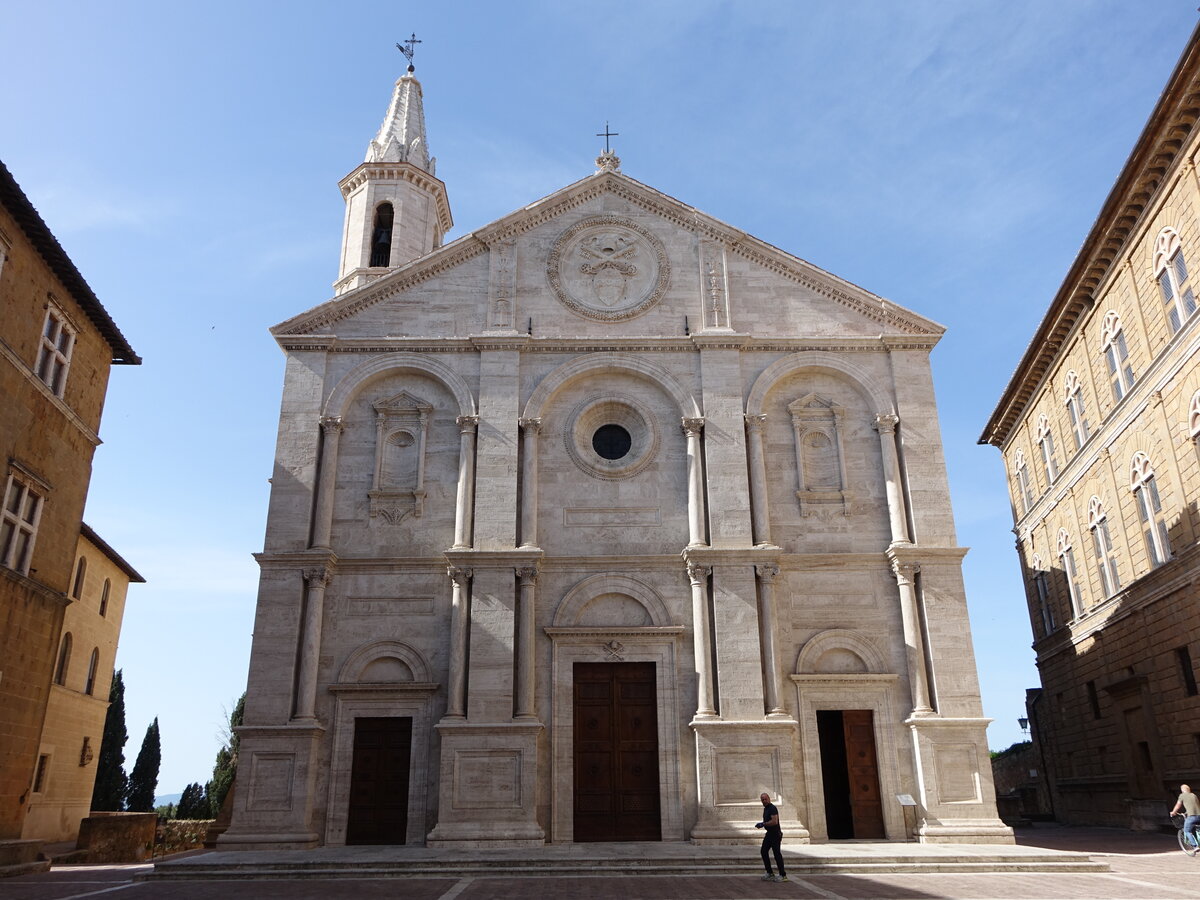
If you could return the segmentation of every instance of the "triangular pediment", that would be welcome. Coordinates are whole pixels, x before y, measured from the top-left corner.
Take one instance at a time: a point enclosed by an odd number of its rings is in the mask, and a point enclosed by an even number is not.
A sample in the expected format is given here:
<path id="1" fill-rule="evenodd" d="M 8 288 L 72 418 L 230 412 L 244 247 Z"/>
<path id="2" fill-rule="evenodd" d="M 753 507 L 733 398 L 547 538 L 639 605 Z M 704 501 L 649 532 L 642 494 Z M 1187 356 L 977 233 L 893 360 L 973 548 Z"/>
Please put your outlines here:
<path id="1" fill-rule="evenodd" d="M 512 241 L 558 218 L 577 214 L 578 210 L 612 195 L 680 230 L 722 247 L 731 258 L 740 258 L 844 310 L 860 321 L 859 333 L 924 336 L 936 339 L 945 330 L 941 325 L 735 228 L 618 172 L 598 172 L 462 237 L 359 288 L 347 292 L 275 326 L 271 331 L 277 338 L 336 333 L 338 323 L 434 279 L 463 267 L 496 246 Z"/>

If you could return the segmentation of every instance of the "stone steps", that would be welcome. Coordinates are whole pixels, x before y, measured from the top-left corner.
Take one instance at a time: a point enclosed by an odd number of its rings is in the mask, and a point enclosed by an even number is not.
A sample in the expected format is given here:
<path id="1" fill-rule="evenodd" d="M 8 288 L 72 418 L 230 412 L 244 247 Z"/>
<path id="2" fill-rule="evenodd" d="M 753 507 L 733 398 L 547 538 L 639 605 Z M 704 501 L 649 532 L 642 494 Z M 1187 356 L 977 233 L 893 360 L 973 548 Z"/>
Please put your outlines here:
<path id="1" fill-rule="evenodd" d="M 0 878 L 39 873 L 48 871 L 51 863 L 42 856 L 41 850 L 43 841 L 39 840 L 25 840 L 14 839 L 0 841 Z"/>
<path id="2" fill-rule="evenodd" d="M 648 875 L 746 874 L 758 872 L 758 854 L 750 851 L 736 855 L 603 856 L 595 855 L 546 856 L 405 858 L 398 853 L 390 858 L 365 859 L 348 856 L 343 860 L 332 859 L 328 850 L 318 859 L 280 854 L 263 854 L 266 858 L 239 859 L 246 854 L 220 853 L 220 860 L 200 856 L 157 864 L 153 871 L 139 875 L 137 880 L 277 879 L 336 879 L 414 877 L 558 877 Z M 966 853 L 853 855 L 785 854 L 789 875 L 935 873 L 1074 873 L 1110 871 L 1108 865 L 1085 854 L 1064 852 L 1037 854 L 1000 852 L 983 854 Z"/>

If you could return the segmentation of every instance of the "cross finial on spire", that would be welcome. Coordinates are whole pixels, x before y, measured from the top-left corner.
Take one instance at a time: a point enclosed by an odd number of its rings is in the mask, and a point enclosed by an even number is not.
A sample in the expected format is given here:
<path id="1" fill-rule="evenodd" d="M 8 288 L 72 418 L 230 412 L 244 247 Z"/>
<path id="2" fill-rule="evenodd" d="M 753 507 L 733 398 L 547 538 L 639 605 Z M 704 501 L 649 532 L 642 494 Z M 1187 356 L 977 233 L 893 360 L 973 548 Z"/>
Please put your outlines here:
<path id="1" fill-rule="evenodd" d="M 402 43 L 397 43 L 396 46 L 402 53 L 409 62 L 408 70 L 410 73 L 415 71 L 413 64 L 413 59 L 415 51 L 415 44 L 422 43 L 415 35 L 414 31 L 408 39 Z"/>
<path id="2" fill-rule="evenodd" d="M 595 136 L 602 136 L 606 138 L 605 153 L 611 153 L 611 149 L 609 139 L 613 136 L 619 136 L 619 133 L 614 133 L 609 130 L 609 123 L 606 119 L 605 128 L 605 132 L 596 134 Z"/>

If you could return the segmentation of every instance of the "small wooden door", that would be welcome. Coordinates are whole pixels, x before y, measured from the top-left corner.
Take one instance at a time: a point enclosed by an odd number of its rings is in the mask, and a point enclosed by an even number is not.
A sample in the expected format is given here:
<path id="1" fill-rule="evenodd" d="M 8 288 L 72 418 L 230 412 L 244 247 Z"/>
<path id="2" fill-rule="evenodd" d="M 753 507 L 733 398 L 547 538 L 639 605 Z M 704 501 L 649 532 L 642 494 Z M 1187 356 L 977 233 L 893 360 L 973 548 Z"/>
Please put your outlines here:
<path id="1" fill-rule="evenodd" d="M 882 805 L 878 773 L 872 710 L 844 710 L 842 714 L 849 780 L 854 837 L 858 839 L 869 838 L 884 838 L 885 834 L 883 822 Z"/>
<path id="2" fill-rule="evenodd" d="M 578 842 L 661 841 L 656 680 L 654 663 L 575 663 L 574 670 L 574 840 Z"/>
<path id="3" fill-rule="evenodd" d="M 361 717 L 355 719 L 354 744 L 346 842 L 350 844 L 405 844 L 406 840 L 412 725 L 412 717 Z"/>

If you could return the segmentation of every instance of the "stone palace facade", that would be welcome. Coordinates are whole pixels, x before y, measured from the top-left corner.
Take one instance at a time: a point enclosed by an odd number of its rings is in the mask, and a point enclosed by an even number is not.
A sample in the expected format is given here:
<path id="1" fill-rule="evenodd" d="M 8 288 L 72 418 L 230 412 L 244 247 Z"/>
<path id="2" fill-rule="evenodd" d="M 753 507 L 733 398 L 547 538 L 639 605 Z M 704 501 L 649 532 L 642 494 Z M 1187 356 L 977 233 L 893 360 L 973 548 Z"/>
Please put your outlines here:
<path id="1" fill-rule="evenodd" d="M 614 840 L 730 842 L 754 838 L 762 790 L 778 798 L 786 839 L 907 838 L 905 803 L 921 841 L 1012 842 L 996 813 L 975 668 L 928 357 L 943 328 L 627 177 L 607 150 L 592 175 L 448 244 L 451 211 L 426 143 L 421 87 L 409 68 L 362 163 L 340 183 L 347 207 L 335 298 L 273 328 L 287 362 L 233 817 L 221 848 L 298 848 L 367 843 L 478 847 Z"/>

